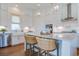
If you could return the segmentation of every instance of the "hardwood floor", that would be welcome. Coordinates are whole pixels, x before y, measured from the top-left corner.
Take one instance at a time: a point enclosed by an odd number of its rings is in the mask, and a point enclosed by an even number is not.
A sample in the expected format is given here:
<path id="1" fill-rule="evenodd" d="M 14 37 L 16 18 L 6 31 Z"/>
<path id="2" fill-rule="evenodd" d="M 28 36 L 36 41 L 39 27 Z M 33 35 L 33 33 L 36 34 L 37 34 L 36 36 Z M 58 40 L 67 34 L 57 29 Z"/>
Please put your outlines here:
<path id="1" fill-rule="evenodd" d="M 4 48 L 0 48 L 0 55 L 3 56 L 11 56 L 9 55 L 18 56 L 22 56 L 20 55 L 24 56 L 25 54 L 26 53 L 22 50 L 24 49 L 23 45 L 19 45 L 17 46 L 10 47 Z"/>
<path id="2" fill-rule="evenodd" d="M 79 56 L 79 48 L 77 48 L 77 56 Z"/>
<path id="3" fill-rule="evenodd" d="M 4 48 L 0 48 L 0 56 L 27 56 L 31 54 L 29 54 L 29 50 L 28 49 L 27 54 L 25 53 L 23 44 L 21 45 L 19 45 L 11 47 Z M 79 47 L 77 50 L 77 54 L 79 57 Z M 33 55 L 36 56 L 38 54 Z"/>
<path id="4" fill-rule="evenodd" d="M 0 48 L 0 56 L 27 56 L 32 55 L 28 53 L 31 51 L 28 50 L 26 55 L 26 52 L 24 50 L 24 45 L 22 44 L 23 45 L 12 46 L 12 47 Z M 36 53 L 34 56 L 37 55 Z"/>

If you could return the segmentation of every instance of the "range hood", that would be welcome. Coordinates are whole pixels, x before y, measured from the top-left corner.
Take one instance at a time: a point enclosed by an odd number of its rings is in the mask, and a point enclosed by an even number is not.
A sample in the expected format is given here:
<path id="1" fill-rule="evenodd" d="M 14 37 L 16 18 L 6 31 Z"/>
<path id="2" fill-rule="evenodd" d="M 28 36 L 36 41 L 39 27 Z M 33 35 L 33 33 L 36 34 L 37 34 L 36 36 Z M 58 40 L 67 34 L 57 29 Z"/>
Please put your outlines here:
<path id="1" fill-rule="evenodd" d="M 74 17 L 72 17 L 72 12 L 71 14 L 72 10 L 71 9 L 72 5 L 73 4 L 69 3 L 67 5 L 67 17 L 62 20 L 65 21 L 73 21 L 78 20 Z"/>

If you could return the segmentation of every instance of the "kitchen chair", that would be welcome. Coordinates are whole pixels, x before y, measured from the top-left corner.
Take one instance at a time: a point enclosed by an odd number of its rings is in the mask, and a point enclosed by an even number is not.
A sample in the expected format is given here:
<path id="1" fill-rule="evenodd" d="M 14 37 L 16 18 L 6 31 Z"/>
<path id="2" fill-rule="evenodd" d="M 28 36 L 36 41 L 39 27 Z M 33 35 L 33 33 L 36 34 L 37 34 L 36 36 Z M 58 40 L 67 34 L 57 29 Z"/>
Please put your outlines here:
<path id="1" fill-rule="evenodd" d="M 44 55 L 49 55 L 49 52 L 53 51 L 57 49 L 56 42 L 55 40 L 51 39 L 47 39 L 39 37 L 36 37 L 36 39 L 38 43 L 38 47 L 40 48 L 38 54 L 39 55 L 43 54 L 44 53 L 46 54 Z M 43 51 L 43 52 L 42 53 L 42 51 Z"/>
<path id="2" fill-rule="evenodd" d="M 27 35 L 26 33 L 25 37 L 26 43 L 26 52 L 27 50 L 27 43 L 30 47 L 30 54 L 33 53 L 34 55 L 34 50 L 35 46 L 37 43 L 36 37 L 35 37 L 31 35 Z"/>

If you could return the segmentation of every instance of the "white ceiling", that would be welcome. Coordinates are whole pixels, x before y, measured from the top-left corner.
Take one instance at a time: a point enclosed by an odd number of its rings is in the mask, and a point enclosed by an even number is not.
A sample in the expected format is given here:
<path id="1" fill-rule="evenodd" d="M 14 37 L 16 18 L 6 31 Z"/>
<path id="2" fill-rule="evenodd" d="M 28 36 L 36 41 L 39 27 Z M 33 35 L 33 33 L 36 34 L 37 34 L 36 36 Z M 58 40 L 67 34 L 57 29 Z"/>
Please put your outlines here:
<path id="1" fill-rule="evenodd" d="M 46 8 L 50 8 L 56 5 L 56 3 L 42 3 L 41 2 L 39 7 L 38 5 L 39 3 L 2 3 L 2 5 L 9 7 L 15 7 L 17 4 L 20 8 L 21 6 L 21 10 L 23 8 L 32 9 L 36 9 L 40 8 L 45 9 Z"/>
<path id="2" fill-rule="evenodd" d="M 8 8 L 8 10 L 13 7 L 17 7 L 15 6 L 18 5 L 18 7 L 22 12 L 23 13 L 32 15 L 33 12 L 35 14 L 37 12 L 45 12 L 43 13 L 50 11 L 51 11 L 51 8 L 52 10 L 54 6 L 59 5 L 60 7 L 61 4 L 65 5 L 67 3 L 63 4 L 65 3 L 2 3 L 0 4 L 2 7 L 1 8 L 6 11 Z M 37 5 L 41 4 L 40 5 L 40 6 Z"/>
<path id="3" fill-rule="evenodd" d="M 8 9 L 9 11 L 11 7 L 12 8 L 16 6 L 17 4 L 18 6 L 18 8 L 23 12 L 21 13 L 29 14 L 31 15 L 31 13 L 41 12 L 39 11 L 45 12 L 46 10 L 49 11 L 47 10 L 51 11 L 49 10 L 55 6 L 55 5 L 59 5 L 55 3 L 2 3 L 1 5 L 2 7 L 0 8 L 4 10 L 2 11 L 6 10 L 5 11 Z M 40 6 L 38 5 L 40 4 Z"/>

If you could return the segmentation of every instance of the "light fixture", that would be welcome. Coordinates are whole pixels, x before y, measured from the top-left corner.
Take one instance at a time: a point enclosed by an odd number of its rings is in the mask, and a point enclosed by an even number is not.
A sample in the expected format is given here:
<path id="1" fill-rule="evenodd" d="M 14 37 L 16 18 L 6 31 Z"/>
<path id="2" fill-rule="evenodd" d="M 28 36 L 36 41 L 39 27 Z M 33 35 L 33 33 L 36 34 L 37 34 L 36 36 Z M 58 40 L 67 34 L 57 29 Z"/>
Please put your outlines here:
<path id="1" fill-rule="evenodd" d="M 50 9 L 50 15 L 52 11 L 53 12 L 54 12 L 58 10 L 59 9 L 59 5 L 54 5 L 56 6 L 52 6 L 54 7 Z"/>
<path id="2" fill-rule="evenodd" d="M 25 27 L 23 30 L 23 32 L 27 32 L 26 33 L 30 32 L 34 32 L 36 30 L 34 28 L 30 27 Z"/>
<path id="3" fill-rule="evenodd" d="M 59 5 L 57 5 L 53 8 L 56 10 L 60 9 L 59 8 Z"/>
<path id="4" fill-rule="evenodd" d="M 60 30 L 65 29 L 61 26 L 59 26 L 58 29 Z"/>
<path id="5" fill-rule="evenodd" d="M 37 6 L 40 6 L 40 4 L 37 4 Z"/>
<path id="6" fill-rule="evenodd" d="M 18 7 L 18 5 L 15 6 Z"/>
<path id="7" fill-rule="evenodd" d="M 36 15 L 40 16 L 42 14 L 39 12 L 37 12 Z"/>
<path id="8" fill-rule="evenodd" d="M 29 27 L 25 27 L 23 30 L 24 32 L 28 32 L 29 31 Z"/>

